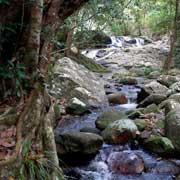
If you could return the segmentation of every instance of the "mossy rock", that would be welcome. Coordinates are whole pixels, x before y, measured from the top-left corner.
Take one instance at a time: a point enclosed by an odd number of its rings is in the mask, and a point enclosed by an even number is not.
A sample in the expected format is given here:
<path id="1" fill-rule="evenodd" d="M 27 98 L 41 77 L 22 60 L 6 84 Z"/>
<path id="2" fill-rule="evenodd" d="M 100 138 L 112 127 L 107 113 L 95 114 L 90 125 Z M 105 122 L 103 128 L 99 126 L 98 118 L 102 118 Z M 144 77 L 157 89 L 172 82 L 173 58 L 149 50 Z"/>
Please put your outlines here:
<path id="1" fill-rule="evenodd" d="M 74 54 L 70 55 L 70 57 L 71 59 L 79 64 L 80 64 L 84 66 L 89 70 L 93 72 L 101 73 L 105 73 L 109 72 L 109 70 L 100 64 L 89 58 L 84 56 L 85 55 L 79 54 L 72 53 Z"/>
<path id="2" fill-rule="evenodd" d="M 148 122 L 144 119 L 135 119 L 134 122 L 136 125 L 139 131 L 142 131 L 146 129 L 148 125 Z"/>
<path id="3" fill-rule="evenodd" d="M 166 155 L 171 153 L 174 152 L 175 149 L 170 139 L 169 139 L 165 137 L 153 135 L 152 134 L 148 140 L 147 139 L 144 145 L 146 148 L 152 152 L 163 155 Z"/>
<path id="4" fill-rule="evenodd" d="M 139 118 L 143 113 L 143 110 L 145 109 L 141 108 L 137 108 L 139 109 L 132 110 L 128 112 L 125 113 L 128 115 L 128 118 L 133 119 Z"/>
<path id="5" fill-rule="evenodd" d="M 149 113 L 159 113 L 160 111 L 159 107 L 155 104 L 152 104 L 150 105 L 145 108 L 144 108 L 143 112 L 144 114 Z"/>
<path id="6" fill-rule="evenodd" d="M 136 85 L 138 83 L 136 78 L 129 76 L 125 76 L 123 77 L 122 77 L 116 80 L 119 84 L 128 85 Z"/>
<path id="7" fill-rule="evenodd" d="M 97 128 L 101 130 L 103 130 L 111 123 L 117 120 L 121 119 L 125 117 L 125 114 L 119 111 L 115 110 L 111 110 L 104 112 L 96 119 L 95 123 Z"/>
<path id="8" fill-rule="evenodd" d="M 164 129 L 165 127 L 165 121 L 162 119 L 158 120 L 157 121 L 155 124 L 157 128 Z"/>
<path id="9" fill-rule="evenodd" d="M 134 122 L 132 120 L 128 119 L 123 119 L 115 121 L 108 126 L 102 133 L 103 138 L 106 143 L 111 144 L 121 144 L 126 143 L 130 140 L 135 138 L 137 133 L 138 129 Z"/>

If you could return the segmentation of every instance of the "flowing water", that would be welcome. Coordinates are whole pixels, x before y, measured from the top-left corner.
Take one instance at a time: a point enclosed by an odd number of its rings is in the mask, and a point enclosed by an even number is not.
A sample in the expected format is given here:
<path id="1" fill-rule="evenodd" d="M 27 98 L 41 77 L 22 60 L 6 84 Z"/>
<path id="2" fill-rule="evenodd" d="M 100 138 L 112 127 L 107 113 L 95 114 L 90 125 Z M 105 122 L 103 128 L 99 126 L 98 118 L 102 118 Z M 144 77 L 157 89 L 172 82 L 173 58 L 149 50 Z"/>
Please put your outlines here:
<path id="1" fill-rule="evenodd" d="M 70 168 L 65 169 L 65 172 L 67 180 L 173 180 L 175 174 L 179 173 L 179 167 L 180 162 L 176 160 L 167 160 L 159 159 L 154 155 L 150 154 L 139 147 L 134 146 L 134 142 L 123 145 L 109 145 L 104 143 L 100 151 L 93 160 L 87 163 L 87 165 Z M 95 121 L 98 116 L 104 111 L 111 109 L 117 109 L 124 112 L 130 109 L 136 108 L 136 99 L 139 89 L 133 86 L 122 86 L 121 88 L 117 88 L 117 91 L 122 91 L 127 95 L 128 99 L 128 103 L 124 105 L 118 105 L 114 106 L 104 107 L 102 109 L 96 110 L 90 114 L 81 117 L 73 118 L 69 121 L 69 125 L 59 127 L 58 131 L 67 132 L 79 131 L 82 127 L 95 127 Z M 131 175 L 112 172 L 109 168 L 108 159 L 113 152 L 126 152 L 133 153 L 139 156 L 144 162 L 145 170 L 140 174 L 133 174 Z"/>
<path id="2" fill-rule="evenodd" d="M 85 165 L 73 167 L 69 166 L 69 168 L 64 169 L 67 180 L 171 180 L 175 179 L 175 176 L 180 173 L 180 160 L 168 159 L 163 159 L 156 156 L 147 152 L 134 141 L 132 141 L 127 144 L 123 145 L 109 145 L 104 143 L 98 154 L 89 162 Z M 79 117 L 74 117 L 70 118 L 58 127 L 56 130 L 63 133 L 66 132 L 77 132 L 84 127 L 95 127 L 95 121 L 100 114 L 111 109 L 116 109 L 120 111 L 125 112 L 131 109 L 135 109 L 137 105 L 136 103 L 137 95 L 139 88 L 135 86 L 118 86 L 111 80 L 107 82 L 110 84 L 110 89 L 106 88 L 106 92 L 124 92 L 128 99 L 128 103 L 123 105 L 116 105 L 104 107 L 97 109 L 93 110 L 92 113 Z M 116 152 L 122 152 L 129 153 L 132 160 L 134 154 L 144 161 L 144 171 L 140 174 L 134 174 L 116 173 L 110 169 L 109 159 L 111 155 Z M 98 49 L 91 50 L 87 50 L 81 53 L 86 56 L 97 61 L 110 55 L 118 48 L 122 48 L 126 42 L 132 43 L 136 46 L 140 46 L 144 45 L 144 40 L 141 38 L 127 39 L 121 38 L 111 37 L 112 41 L 111 47 L 113 50 L 108 53 L 100 52 L 103 53 L 102 57 L 98 54 L 100 50 Z"/>
<path id="3" fill-rule="evenodd" d="M 115 53 L 116 51 L 122 49 L 120 48 L 130 47 L 128 46 L 135 47 L 133 46 L 138 47 L 145 45 L 145 40 L 142 38 L 137 38 L 123 37 L 119 37 L 111 36 L 111 44 L 109 44 L 108 43 L 107 48 L 101 49 L 91 49 L 82 51 L 82 54 L 91 59 L 93 59 L 97 61 L 99 61 L 108 57 Z"/>

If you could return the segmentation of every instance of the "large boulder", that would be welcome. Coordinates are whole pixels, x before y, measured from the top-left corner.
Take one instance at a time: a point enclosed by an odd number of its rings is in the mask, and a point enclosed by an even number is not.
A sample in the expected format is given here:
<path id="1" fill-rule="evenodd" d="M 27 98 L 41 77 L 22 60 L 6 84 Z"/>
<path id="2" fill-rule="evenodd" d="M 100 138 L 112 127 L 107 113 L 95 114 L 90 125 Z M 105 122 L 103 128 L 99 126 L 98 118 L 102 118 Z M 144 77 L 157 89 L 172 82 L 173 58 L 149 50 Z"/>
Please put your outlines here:
<path id="1" fill-rule="evenodd" d="M 149 105 L 154 104 L 158 105 L 159 104 L 166 99 L 166 95 L 162 94 L 152 94 L 147 97 L 142 101 L 141 102 L 138 106 L 139 107 L 145 107 Z"/>
<path id="2" fill-rule="evenodd" d="M 98 117 L 95 122 L 97 128 L 101 130 L 103 130 L 110 124 L 115 121 L 124 118 L 122 117 L 126 117 L 124 116 L 126 115 L 121 112 L 117 110 L 110 110 L 105 112 L 104 112 L 99 116 Z"/>
<path id="3" fill-rule="evenodd" d="M 136 137 L 136 132 L 137 134 L 138 129 L 134 122 L 132 120 L 128 119 L 120 119 L 122 120 L 118 120 L 110 124 L 102 133 L 103 139 L 104 139 L 106 143 L 111 144 L 120 144 L 125 143 L 132 139 Z"/>
<path id="4" fill-rule="evenodd" d="M 161 109 L 165 109 L 165 115 L 166 115 L 171 111 L 176 109 L 180 109 L 180 103 L 173 99 L 169 99 L 171 98 L 168 99 L 164 101 L 159 105 Z"/>
<path id="5" fill-rule="evenodd" d="M 111 170 L 111 171 L 122 174 L 137 174 L 141 173 L 144 169 L 144 163 L 141 157 L 140 157 L 131 151 L 124 151 L 122 152 L 117 152 L 111 153 L 108 159 L 108 165 Z"/>
<path id="6" fill-rule="evenodd" d="M 179 139 L 180 135 L 180 113 L 179 109 L 176 109 L 171 111 L 166 115 L 165 122 L 165 132 L 166 136 L 170 139 L 178 152 L 180 153 L 180 137 Z"/>
<path id="7" fill-rule="evenodd" d="M 64 98 L 68 100 L 75 97 L 77 98 L 86 104 L 90 106 L 95 106 L 95 107 L 108 104 L 104 89 L 104 84 L 101 79 L 84 67 L 84 66 L 80 65 L 68 58 L 62 58 L 56 62 L 53 71 L 53 73 L 51 85 L 49 85 L 49 91 L 51 95 L 58 99 L 64 99 Z"/>
<path id="8" fill-rule="evenodd" d="M 175 93 L 177 94 L 172 94 L 171 97 L 170 95 L 168 99 L 171 99 L 177 101 L 179 104 L 180 102 L 180 93 Z"/>
<path id="9" fill-rule="evenodd" d="M 168 90 L 168 88 L 166 86 L 162 85 L 156 81 L 153 81 L 147 84 L 142 87 L 140 92 L 138 94 L 137 98 L 137 102 L 139 103 L 145 99 L 147 97 L 152 94 L 159 94 L 166 95 L 166 94 Z"/>
<path id="10" fill-rule="evenodd" d="M 151 135 L 149 139 L 146 140 L 144 146 L 149 150 L 152 152 L 163 155 L 167 155 L 173 152 L 174 151 L 174 147 L 171 141 L 171 140 L 168 139 L 168 138 L 160 136 L 155 135 Z"/>
<path id="11" fill-rule="evenodd" d="M 98 129 L 94 127 L 90 127 L 86 126 L 82 128 L 81 127 L 80 132 L 92 133 L 100 135 L 101 133 L 102 132 Z"/>
<path id="12" fill-rule="evenodd" d="M 72 132 L 70 133 L 66 133 L 58 135 L 55 137 L 57 147 L 57 151 L 60 156 L 65 155 L 78 154 L 87 155 L 96 154 L 99 150 L 101 147 L 103 143 L 103 141 L 102 137 L 98 135 L 93 133 L 77 132 Z"/>
<path id="13" fill-rule="evenodd" d="M 168 91 L 167 92 L 168 97 L 169 96 L 173 94 L 180 93 L 180 81 L 179 81 L 175 83 L 170 86 Z"/>
<path id="14" fill-rule="evenodd" d="M 173 84 L 180 80 L 180 78 L 175 76 L 167 75 L 162 75 L 158 77 L 157 81 L 163 85 L 167 86 L 168 87 L 169 87 Z"/>

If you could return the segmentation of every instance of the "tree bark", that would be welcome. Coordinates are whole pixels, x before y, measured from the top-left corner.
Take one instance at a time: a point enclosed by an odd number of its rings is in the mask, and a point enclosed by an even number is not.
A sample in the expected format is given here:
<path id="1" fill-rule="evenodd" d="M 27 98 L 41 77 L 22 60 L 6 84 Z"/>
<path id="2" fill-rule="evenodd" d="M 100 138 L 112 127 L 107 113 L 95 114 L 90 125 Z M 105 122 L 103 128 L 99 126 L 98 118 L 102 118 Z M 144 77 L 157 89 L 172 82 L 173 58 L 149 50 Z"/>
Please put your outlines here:
<path id="1" fill-rule="evenodd" d="M 24 45 L 26 43 L 24 62 L 26 65 L 27 71 L 32 79 L 31 80 L 32 89 L 30 94 L 28 100 L 24 102 L 24 107 L 18 120 L 16 126 L 16 147 L 12 156 L 5 160 L 0 162 L 0 178 L 8 179 L 9 175 L 8 170 L 13 172 L 19 170 L 19 168 L 23 162 L 23 156 L 22 152 L 23 146 L 23 142 L 28 141 L 32 143 L 32 149 L 33 153 L 38 155 L 38 152 L 42 152 L 43 157 L 49 160 L 53 165 L 50 171 L 53 180 L 57 179 L 56 173 L 58 166 L 58 161 L 52 123 L 54 118 L 52 110 L 53 110 L 52 104 L 50 98 L 47 94 L 45 87 L 44 89 L 43 81 L 40 81 L 39 74 L 37 73 L 39 68 L 44 76 L 47 76 L 47 70 L 49 63 L 52 63 L 50 58 L 53 44 L 52 43 L 58 29 L 58 28 L 68 16 L 69 16 L 84 4 L 88 0 L 43 0 L 33 0 L 31 6 L 29 7 L 31 16 L 28 16 L 29 12 L 24 12 L 28 14 L 24 16 L 27 18 L 23 18 L 23 24 L 25 19 L 27 24 L 25 28 L 23 26 L 23 31 L 20 38 L 16 38 L 13 43 L 17 44 L 18 39 L 22 41 L 18 44 Z M 23 7 L 23 1 L 12 0 L 13 4 L 14 2 L 13 9 L 10 5 L 6 7 L 7 13 L 12 11 L 11 15 L 17 15 L 19 12 L 19 8 Z M 0 23 L 4 25 L 8 22 L 8 23 L 14 21 L 14 18 L 7 16 L 10 18 L 3 18 Z M 0 15 L 3 9 L 3 6 L 0 6 Z M 43 152 L 48 151 L 51 156 L 49 156 Z M 43 2 L 46 8 L 42 10 Z M 12 57 L 15 52 L 13 52 L 8 58 Z M 11 176 L 18 179 L 18 175 L 16 176 Z M 0 46 L 4 50 L 4 45 Z M 34 75 L 39 76 L 35 79 Z M 21 56 L 22 55 L 20 50 L 19 52 Z M 18 19 L 18 22 L 22 21 Z M 17 33 L 18 37 L 20 35 Z M 8 52 L 8 49 L 5 50 Z M 14 5 L 18 5 L 17 7 Z M 20 32 L 18 28 L 18 32 Z M 9 46 L 12 47 L 13 45 Z"/>
<path id="2" fill-rule="evenodd" d="M 170 48 L 170 53 L 169 51 L 168 57 L 165 62 L 163 68 L 163 69 L 168 70 L 169 70 L 172 64 L 173 60 L 173 52 L 174 48 L 177 38 L 178 22 L 179 17 L 178 19 L 179 9 L 179 3 L 180 1 L 178 0 L 176 0 L 176 9 L 175 16 L 174 29 L 173 34 L 170 40 L 171 41 Z"/>
<path id="3" fill-rule="evenodd" d="M 39 58 L 40 42 L 41 29 L 42 25 L 43 9 L 43 0 L 37 0 L 32 2 L 31 14 L 30 21 L 30 29 L 28 37 L 29 37 L 28 40 L 27 44 L 25 57 L 24 60 L 25 65 L 26 63 L 27 71 L 31 77 L 37 75 L 37 67 Z"/>

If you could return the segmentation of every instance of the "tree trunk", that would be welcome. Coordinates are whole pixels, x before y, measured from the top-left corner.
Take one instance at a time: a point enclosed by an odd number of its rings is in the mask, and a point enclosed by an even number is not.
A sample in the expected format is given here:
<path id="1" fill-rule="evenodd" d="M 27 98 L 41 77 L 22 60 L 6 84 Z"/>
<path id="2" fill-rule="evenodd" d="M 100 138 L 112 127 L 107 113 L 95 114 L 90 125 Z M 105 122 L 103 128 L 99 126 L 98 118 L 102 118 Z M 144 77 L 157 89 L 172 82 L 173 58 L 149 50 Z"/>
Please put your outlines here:
<path id="1" fill-rule="evenodd" d="M 73 21 L 68 32 L 67 36 L 66 45 L 65 56 L 68 56 L 66 57 L 70 56 L 71 52 L 71 49 L 73 41 L 74 31 L 76 24 L 76 23 L 77 22 Z"/>
<path id="2" fill-rule="evenodd" d="M 29 36 L 27 44 L 25 57 L 24 60 L 25 65 L 26 63 L 27 71 L 31 77 L 37 75 L 37 67 L 39 58 L 40 42 L 40 37 L 42 24 L 43 10 L 43 0 L 37 0 L 32 2 L 31 14 L 30 21 L 30 28 L 28 38 Z"/>
<path id="3" fill-rule="evenodd" d="M 45 0 L 33 0 L 31 5 L 27 8 L 30 10 L 31 17 L 28 16 L 29 12 L 23 12 L 26 14 L 19 18 L 26 20 L 26 27 L 20 30 L 19 28 L 17 32 L 21 32 L 22 35 L 16 34 L 22 37 L 15 38 L 13 43 L 23 46 L 26 42 L 26 48 L 23 47 L 23 52 L 25 55 L 23 59 L 27 70 L 31 78 L 31 92 L 27 101 L 24 102 L 24 107 L 18 120 L 16 123 L 16 145 L 13 155 L 0 162 L 0 178 L 7 179 L 11 177 L 15 179 L 20 179 L 19 174 L 21 168 L 26 167 L 24 170 L 25 171 L 26 179 L 34 180 L 39 178 L 34 178 L 30 177 L 30 168 L 23 165 L 27 159 L 35 164 L 39 160 L 46 159 L 47 164 L 51 163 L 51 168 L 47 168 L 52 180 L 59 179 L 63 179 L 60 168 L 58 166 L 58 160 L 55 143 L 52 124 L 54 116 L 53 115 L 53 105 L 49 96 L 48 96 L 43 84 L 43 80 L 41 81 L 38 73 L 38 67 L 44 76 L 47 76 L 47 72 L 48 66 L 51 61 L 52 45 L 53 39 L 55 36 L 58 28 L 64 20 L 84 4 L 87 0 Z M 19 9 L 24 8 L 24 1 L 20 1 L 12 0 L 13 4 L 13 9 L 10 5 L 5 7 L 7 12 L 11 12 L 11 15 L 15 15 L 19 13 Z M 17 18 L 8 16 L 8 18 L 3 18 L 0 23 L 5 26 L 7 22 L 10 23 Z M 30 152 L 25 156 L 23 152 L 28 147 L 25 147 L 26 142 L 30 142 Z M 0 6 L 0 15 L 3 10 L 4 6 Z M 1 43 L 2 52 L 6 46 Z M 12 52 L 8 58 L 11 58 L 15 52 Z M 19 52 L 22 57 L 22 46 Z M 5 57 L 3 52 L 0 57 Z M 42 10 L 43 4 L 46 8 Z M 20 40 L 20 44 L 16 42 Z M 5 52 L 9 52 L 7 48 Z M 35 79 L 34 75 L 38 75 Z M 17 19 L 19 23 L 21 20 Z M 8 46 L 12 47 L 13 45 Z"/>
<path id="4" fill-rule="evenodd" d="M 168 57 L 165 62 L 163 68 L 163 69 L 168 70 L 169 70 L 172 64 L 173 60 L 173 52 L 174 48 L 177 38 L 177 30 L 179 29 L 178 25 L 178 21 L 179 17 L 178 19 L 179 9 L 179 3 L 180 1 L 178 0 L 176 0 L 176 9 L 175 18 L 174 29 L 172 37 L 170 39 L 171 43 L 170 48 L 170 53 L 169 51 Z"/>
<path id="5" fill-rule="evenodd" d="M 179 8 L 177 20 L 177 26 L 176 37 L 176 41 L 174 47 L 173 55 L 175 67 L 179 69 L 180 69 L 180 10 Z M 178 7 L 180 8 L 180 2 L 179 0 L 179 4 Z"/>

